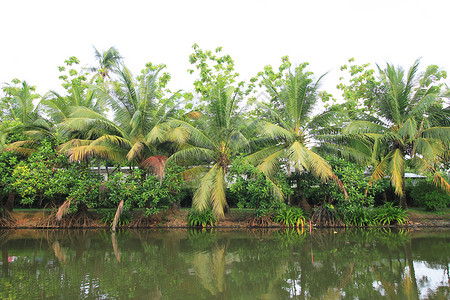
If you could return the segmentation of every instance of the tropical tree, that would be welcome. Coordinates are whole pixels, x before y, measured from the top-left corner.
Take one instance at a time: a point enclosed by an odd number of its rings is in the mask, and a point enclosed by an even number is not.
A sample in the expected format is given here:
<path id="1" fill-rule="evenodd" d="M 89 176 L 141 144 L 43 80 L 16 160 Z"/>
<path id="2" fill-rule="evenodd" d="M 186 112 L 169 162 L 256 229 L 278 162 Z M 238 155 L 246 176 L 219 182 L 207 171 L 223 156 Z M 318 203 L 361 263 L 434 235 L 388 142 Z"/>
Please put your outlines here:
<path id="1" fill-rule="evenodd" d="M 221 218 L 228 207 L 225 194 L 226 186 L 226 178 L 232 158 L 241 152 L 249 150 L 249 141 L 243 132 L 246 123 L 238 107 L 239 97 L 234 88 L 226 85 L 219 75 L 214 85 L 210 84 L 204 95 L 207 104 L 204 113 L 195 126 L 187 122 L 179 120 L 171 120 L 170 125 L 176 129 L 172 134 L 172 140 L 177 141 L 181 145 L 178 151 L 169 158 L 168 162 L 174 162 L 190 166 L 194 166 L 185 171 L 185 176 L 190 179 L 197 178 L 193 200 L 193 209 L 200 211 L 211 209 L 216 217 Z"/>
<path id="2" fill-rule="evenodd" d="M 416 61 L 406 73 L 402 68 L 387 64 L 385 69 L 377 68 L 380 74 L 376 89 L 372 89 L 374 95 L 377 100 L 373 102 L 375 113 L 372 117 L 360 118 L 347 126 L 344 131 L 345 134 L 363 136 L 370 145 L 372 150 L 373 173 L 368 183 L 389 176 L 396 193 L 400 198 L 400 205 L 406 209 L 405 186 L 405 172 L 407 165 L 421 173 L 429 173 L 433 175 L 434 183 L 445 191 L 450 192 L 450 186 L 438 171 L 445 153 L 445 146 L 449 143 L 450 133 L 448 109 L 444 109 L 442 103 L 440 79 L 447 76 L 436 66 L 429 66 L 423 74 L 418 74 L 419 61 Z"/>
<path id="3" fill-rule="evenodd" d="M 13 79 L 11 84 L 6 84 L 2 89 L 5 95 L 1 100 L 2 104 L 1 107 L 2 111 L 1 120 L 5 120 L 18 121 L 22 124 L 26 125 L 31 124 L 41 116 L 41 107 L 38 102 L 36 106 L 33 102 L 40 98 L 39 94 L 35 93 L 36 87 L 30 85 L 25 81 L 21 81 L 17 79 Z"/>
<path id="4" fill-rule="evenodd" d="M 103 82 L 109 76 L 110 72 L 119 67 L 122 57 L 116 48 L 114 47 L 109 48 L 108 50 L 101 53 L 94 47 L 95 58 L 98 64 L 98 66 L 90 68 L 90 71 L 95 72 L 102 77 Z"/>
<path id="5" fill-rule="evenodd" d="M 259 121 L 258 130 L 261 134 L 262 145 L 259 150 L 248 156 L 249 160 L 257 164 L 258 169 L 270 177 L 280 162 L 285 164 L 288 174 L 292 167 L 298 172 L 309 171 L 314 176 L 323 181 L 335 180 L 345 193 L 342 184 L 333 172 L 331 167 L 321 156 L 309 148 L 314 142 L 315 129 L 322 126 L 331 116 L 324 114 L 314 116 L 316 103 L 319 99 L 318 91 L 320 81 L 323 76 L 316 80 L 311 76 L 314 74 L 305 70 L 307 63 L 302 64 L 295 68 L 294 72 L 290 72 L 290 62 L 285 56 L 279 73 L 275 73 L 270 66 L 266 67 L 264 73 L 259 73 L 262 78 L 261 85 L 265 86 L 272 98 L 271 103 L 258 103 L 259 107 L 268 119 Z M 309 211 L 310 207 L 300 188 L 300 184 L 296 183 L 299 195 L 302 200 L 302 206 Z"/>
<path id="6" fill-rule="evenodd" d="M 165 99 L 161 91 L 161 79 L 158 75 L 164 66 L 154 66 L 150 64 L 138 81 L 134 79 L 129 69 L 124 66 L 117 70 L 118 81 L 112 83 L 113 88 L 110 90 L 103 86 L 94 86 L 93 88 L 100 101 L 104 101 L 111 109 L 114 116 L 112 121 L 105 115 L 91 108 L 81 106 L 76 108 L 65 122 L 67 128 L 78 133 L 78 137 L 72 139 L 62 146 L 62 150 L 68 153 L 72 161 L 84 160 L 94 156 L 111 160 L 119 163 L 127 161 L 135 165 L 144 162 L 145 158 L 155 155 L 155 145 L 165 139 L 164 134 L 168 127 L 164 123 L 175 111 L 176 94 Z"/>

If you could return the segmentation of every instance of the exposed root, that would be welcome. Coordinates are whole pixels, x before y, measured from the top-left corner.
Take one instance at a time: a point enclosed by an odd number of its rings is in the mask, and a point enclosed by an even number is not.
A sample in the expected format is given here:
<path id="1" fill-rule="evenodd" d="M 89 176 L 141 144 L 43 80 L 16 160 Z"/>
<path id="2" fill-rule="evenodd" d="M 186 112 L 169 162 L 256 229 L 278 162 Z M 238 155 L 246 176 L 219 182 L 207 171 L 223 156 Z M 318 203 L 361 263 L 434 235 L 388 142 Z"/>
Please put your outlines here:
<path id="1" fill-rule="evenodd" d="M 155 215 L 147 216 L 143 215 L 136 218 L 132 220 L 128 226 L 128 227 L 133 228 L 139 228 L 154 227 L 162 222 L 162 217 L 159 213 Z"/>
<path id="2" fill-rule="evenodd" d="M 12 213 L 4 209 L 1 209 L 0 207 L 0 228 L 11 228 L 15 226 L 17 222 Z"/>
<path id="3" fill-rule="evenodd" d="M 246 220 L 248 226 L 251 227 L 270 227 L 274 225 L 271 216 L 264 216 L 260 217 L 252 216 Z"/>
<path id="4" fill-rule="evenodd" d="M 60 216 L 56 210 L 52 211 L 50 215 L 44 218 L 38 222 L 37 226 L 47 228 L 81 228 L 92 227 L 94 220 L 92 216 L 84 209 L 79 209 L 74 213 L 61 216 L 61 220 L 57 218 Z"/>
<path id="5" fill-rule="evenodd" d="M 319 226 L 324 227 L 341 227 L 345 226 L 345 223 L 341 221 L 339 217 L 337 215 L 335 209 L 331 208 L 327 205 L 323 205 L 323 206 L 318 207 L 314 212 L 311 218 L 312 222 Z"/>

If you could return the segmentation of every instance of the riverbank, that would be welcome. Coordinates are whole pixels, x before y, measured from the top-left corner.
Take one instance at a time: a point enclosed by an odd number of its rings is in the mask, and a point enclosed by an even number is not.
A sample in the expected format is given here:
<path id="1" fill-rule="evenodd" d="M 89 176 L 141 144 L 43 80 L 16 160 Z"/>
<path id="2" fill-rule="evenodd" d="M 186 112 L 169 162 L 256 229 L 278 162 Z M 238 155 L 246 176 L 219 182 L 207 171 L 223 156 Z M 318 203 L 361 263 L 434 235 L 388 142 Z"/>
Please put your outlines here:
<path id="1" fill-rule="evenodd" d="M 150 221 L 142 222 L 143 216 L 142 212 L 137 210 L 132 213 L 131 222 L 123 227 L 150 227 L 173 228 L 188 227 L 188 209 L 173 210 Z M 6 228 L 59 228 L 65 226 L 58 226 L 57 224 L 45 225 L 47 220 L 53 211 L 49 210 L 41 210 L 23 209 L 13 211 L 11 215 L 12 221 Z M 402 227 L 450 227 L 450 209 L 439 212 L 429 212 L 419 209 L 408 209 L 409 222 Z M 223 219 L 218 221 L 215 226 L 226 228 L 246 228 L 251 227 L 252 210 L 244 209 L 232 209 Z M 102 214 L 98 211 L 90 211 L 89 223 L 84 227 L 89 228 L 107 228 L 111 225 L 102 221 Z M 270 223 L 269 227 L 283 227 L 278 223 Z"/>

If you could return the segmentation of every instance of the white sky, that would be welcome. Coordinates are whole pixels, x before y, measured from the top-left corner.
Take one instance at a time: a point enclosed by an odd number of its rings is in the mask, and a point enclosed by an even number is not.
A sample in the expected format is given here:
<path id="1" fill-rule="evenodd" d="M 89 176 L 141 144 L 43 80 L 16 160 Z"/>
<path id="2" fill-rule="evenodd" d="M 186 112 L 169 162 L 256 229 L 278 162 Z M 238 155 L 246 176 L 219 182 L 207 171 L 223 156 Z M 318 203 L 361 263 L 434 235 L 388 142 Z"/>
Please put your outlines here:
<path id="1" fill-rule="evenodd" d="M 309 61 L 311 70 L 318 75 L 329 71 L 323 82 L 325 89 L 338 96 L 334 88 L 340 75 L 339 67 L 352 56 L 360 63 L 370 62 L 382 64 L 386 61 L 408 67 L 420 56 L 422 69 L 429 64 L 436 64 L 445 69 L 450 70 L 448 34 L 450 30 L 448 14 L 450 10 L 450 1 L 380 0 L 376 1 L 352 0 L 267 1 L 263 0 L 239 1 L 139 1 L 87 0 L 70 1 L 2 0 L 0 4 L 0 27 L 2 32 L 0 46 L 0 83 L 7 82 L 16 77 L 37 86 L 39 92 L 43 94 L 50 89 L 58 89 L 59 85 L 57 66 L 70 56 L 77 56 L 83 65 L 95 65 L 93 46 L 102 51 L 114 45 L 125 58 L 126 65 L 137 75 L 147 62 L 165 63 L 172 76 L 171 89 L 191 90 L 194 78 L 185 71 L 190 67 L 188 60 L 192 44 L 197 43 L 203 49 L 213 50 L 220 45 L 235 61 L 237 71 L 247 80 L 268 64 L 278 67 L 282 55 L 289 55 L 293 63 Z"/>

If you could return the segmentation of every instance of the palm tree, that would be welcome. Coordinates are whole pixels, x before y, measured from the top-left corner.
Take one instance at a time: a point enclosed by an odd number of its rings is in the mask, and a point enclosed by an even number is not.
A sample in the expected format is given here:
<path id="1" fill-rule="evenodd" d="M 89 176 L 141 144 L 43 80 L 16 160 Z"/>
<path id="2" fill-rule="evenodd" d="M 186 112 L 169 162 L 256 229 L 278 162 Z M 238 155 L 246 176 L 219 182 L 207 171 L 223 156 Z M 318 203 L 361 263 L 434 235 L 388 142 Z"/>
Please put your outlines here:
<path id="1" fill-rule="evenodd" d="M 98 64 L 98 67 L 94 67 L 90 68 L 90 71 L 95 72 L 101 76 L 104 81 L 107 76 L 109 79 L 109 73 L 114 70 L 118 68 L 122 57 L 116 48 L 112 47 L 106 51 L 101 53 L 94 47 L 95 58 Z"/>
<path id="2" fill-rule="evenodd" d="M 29 125 L 41 117 L 41 107 L 38 102 L 36 106 L 33 102 L 40 97 L 39 95 L 34 93 L 35 87 L 30 85 L 25 81 L 22 82 L 16 79 L 12 82 L 16 84 L 14 85 L 7 84 L 3 89 L 5 96 L 2 100 L 4 109 L 2 120 L 15 120 L 24 125 Z"/>
<path id="3" fill-rule="evenodd" d="M 259 169 L 270 178 L 279 163 L 285 163 L 289 174 L 292 166 L 298 172 L 308 171 L 322 181 L 334 180 L 345 194 L 341 181 L 334 174 L 330 165 L 323 158 L 308 147 L 314 142 L 315 129 L 328 120 L 331 115 L 324 114 L 313 117 L 315 106 L 318 100 L 318 90 L 321 77 L 315 81 L 311 78 L 312 73 L 304 71 L 304 64 L 295 69 L 295 73 L 289 72 L 279 88 L 267 80 L 263 83 L 273 96 L 272 105 L 262 103 L 258 104 L 268 116 L 268 120 L 259 121 L 259 130 L 266 145 L 260 150 L 248 156 L 249 160 L 257 164 Z M 298 182 L 297 186 L 299 195 L 302 200 L 302 206 L 307 210 L 311 209 L 303 195 Z"/>
<path id="4" fill-rule="evenodd" d="M 184 173 L 189 178 L 198 178 L 193 199 L 193 208 L 200 211 L 211 209 L 216 217 L 222 218 L 228 206 L 225 195 L 226 183 L 226 176 L 233 156 L 249 149 L 249 140 L 244 136 L 243 131 L 245 123 L 242 116 L 238 110 L 238 96 L 233 87 L 226 86 L 219 76 L 218 80 L 208 92 L 206 110 L 196 126 L 182 120 L 171 120 L 170 125 L 175 129 L 171 134 L 171 139 L 181 144 L 180 149 L 169 158 L 168 162 L 182 163 L 192 167 Z"/>
<path id="5" fill-rule="evenodd" d="M 47 111 L 54 124 L 58 124 L 69 118 L 72 112 L 73 112 L 80 107 L 85 107 L 102 114 L 105 109 L 105 103 L 101 101 L 97 96 L 96 98 L 94 89 L 89 89 L 85 84 L 78 81 L 73 81 L 70 86 L 68 95 L 64 96 L 55 91 L 51 91 L 45 95 L 42 101 L 42 104 L 47 107 Z"/>
<path id="6" fill-rule="evenodd" d="M 164 122 L 174 113 L 176 107 L 174 103 L 175 95 L 165 99 L 158 99 L 157 95 L 158 87 L 158 75 L 161 69 L 149 70 L 136 82 L 127 67 L 123 66 L 117 70 L 118 81 L 112 82 L 112 90 L 108 89 L 104 86 L 92 86 L 99 100 L 108 104 L 114 114 L 113 120 L 92 108 L 80 106 L 75 109 L 64 123 L 68 129 L 79 134 L 60 148 L 69 154 L 71 161 L 84 160 L 93 156 L 112 160 L 120 163 L 127 161 L 133 164 L 141 163 L 150 156 L 155 155 L 155 145 L 165 140 L 165 133 L 168 127 Z"/>
<path id="7" fill-rule="evenodd" d="M 410 162 L 412 167 L 420 173 L 426 172 L 432 174 L 434 178 L 434 183 L 450 193 L 450 186 L 440 174 L 438 170 L 445 153 L 445 147 L 450 141 L 449 113 L 442 106 L 439 87 L 435 83 L 432 68 L 419 77 L 417 74 L 419 61 L 416 61 L 406 74 L 402 68 L 387 64 L 385 69 L 378 68 L 380 75 L 380 84 L 374 92 L 377 100 L 375 104 L 375 118 L 368 120 L 358 120 L 353 122 L 345 128 L 344 133 L 350 135 L 362 135 L 370 144 L 372 148 L 373 173 L 370 179 L 369 184 L 376 180 L 389 176 L 396 193 L 400 198 L 400 205 L 406 209 L 405 188 L 405 165 Z"/>

